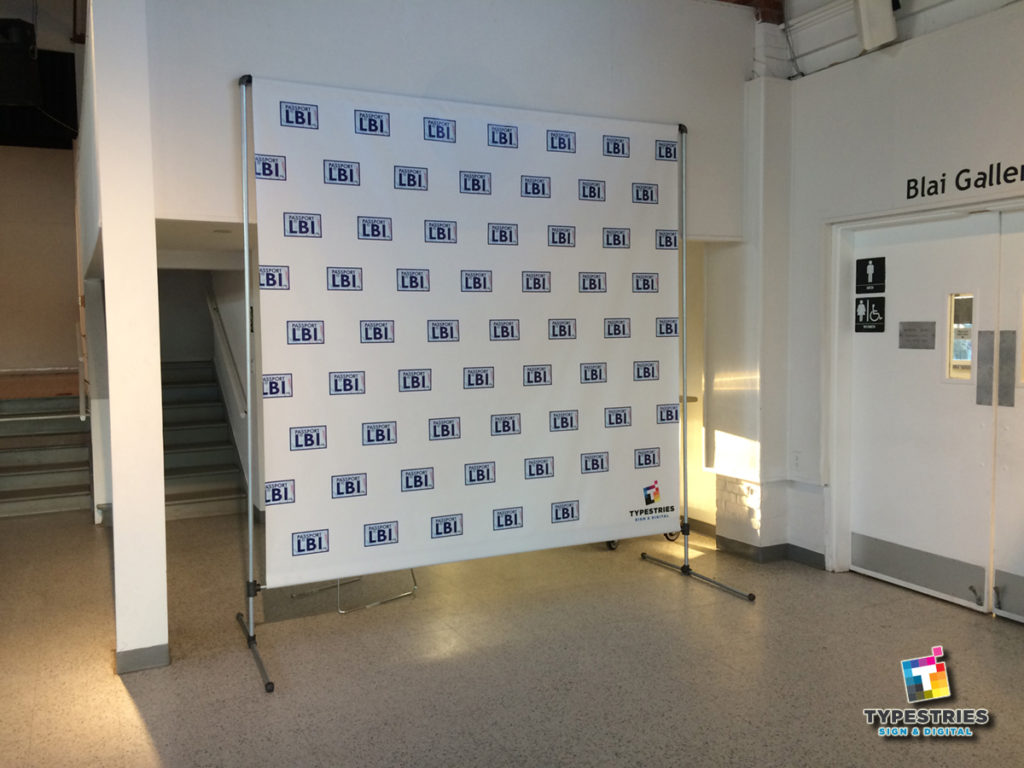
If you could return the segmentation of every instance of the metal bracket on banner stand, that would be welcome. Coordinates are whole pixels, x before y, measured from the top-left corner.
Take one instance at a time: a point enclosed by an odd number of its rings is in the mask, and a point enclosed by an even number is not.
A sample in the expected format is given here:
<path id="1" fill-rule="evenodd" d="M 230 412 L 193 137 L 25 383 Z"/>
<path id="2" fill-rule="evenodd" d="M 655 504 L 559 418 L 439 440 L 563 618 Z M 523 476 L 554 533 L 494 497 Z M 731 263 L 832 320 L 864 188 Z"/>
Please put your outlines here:
<path id="1" fill-rule="evenodd" d="M 641 559 L 677 571 L 683 576 L 689 576 L 719 588 L 731 594 L 752 601 L 756 600 L 754 594 L 740 591 L 694 571 L 690 566 L 688 541 L 690 534 L 690 526 L 688 517 L 687 430 L 687 405 L 690 397 L 681 397 L 680 401 L 682 410 L 681 428 L 683 501 L 682 506 L 683 512 L 680 529 L 683 537 L 684 555 L 683 565 L 679 566 L 649 555 L 645 552 L 641 553 Z M 686 187 L 686 143 L 687 129 L 685 125 L 679 123 L 679 234 L 681 285 L 681 300 L 682 308 L 680 320 L 681 354 L 681 380 L 685 391 L 687 378 L 686 299 Z"/>
<path id="2" fill-rule="evenodd" d="M 386 604 L 405 597 L 415 598 L 418 587 L 414 569 L 410 568 L 409 570 L 412 581 L 412 587 L 407 591 L 360 606 L 352 608 L 343 609 L 341 602 L 341 587 L 345 585 L 359 582 L 363 577 L 358 577 L 347 579 L 337 579 L 335 585 L 327 585 L 301 592 L 296 592 L 289 595 L 293 599 L 299 599 L 316 595 L 333 588 L 337 590 L 337 613 L 343 615 L 349 614 L 359 610 L 371 608 Z"/>

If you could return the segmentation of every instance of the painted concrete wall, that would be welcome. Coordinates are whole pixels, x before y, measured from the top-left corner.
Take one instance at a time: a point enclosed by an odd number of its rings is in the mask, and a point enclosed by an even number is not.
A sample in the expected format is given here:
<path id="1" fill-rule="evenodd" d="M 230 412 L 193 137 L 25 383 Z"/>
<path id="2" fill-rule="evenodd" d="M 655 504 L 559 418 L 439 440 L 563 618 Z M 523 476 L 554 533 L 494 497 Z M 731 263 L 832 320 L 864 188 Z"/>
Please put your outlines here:
<path id="1" fill-rule="evenodd" d="M 516 0 L 446 0 L 442 3 L 400 0 L 351 0 L 341 3 L 264 0 L 148 0 L 148 12 L 156 206 L 158 218 L 227 221 L 240 220 L 238 78 L 243 74 L 489 104 L 687 124 L 689 129 L 690 238 L 736 238 L 741 231 L 743 82 L 752 69 L 754 23 L 751 9 L 692 0 Z"/>
<path id="2" fill-rule="evenodd" d="M 158 276 L 161 362 L 211 360 L 213 350 L 212 329 L 206 297 L 210 290 L 210 273 L 201 271 L 160 269 Z"/>
<path id="3" fill-rule="evenodd" d="M 5 276 L 0 283 L 0 302 L 4 315 L 4 331 L 0 335 L 0 372 L 39 369 L 77 369 L 78 361 L 75 330 L 78 319 L 77 298 L 73 155 L 66 150 L 13 147 L 0 147 L 0 260 Z"/>
<path id="4" fill-rule="evenodd" d="M 1024 197 L 1024 182 L 957 190 L 957 173 L 967 168 L 970 179 L 996 161 L 1008 166 L 1024 164 L 1020 139 L 1024 113 L 1019 95 L 1024 76 L 1024 57 L 1019 56 L 1019 41 L 1024 35 L 1024 5 L 1019 3 L 791 83 L 792 159 L 789 274 L 790 301 L 784 313 L 779 307 L 770 321 L 787 326 L 789 479 L 797 485 L 788 523 L 790 542 L 822 553 L 827 477 L 827 426 L 830 409 L 828 314 L 831 299 L 827 270 L 831 251 L 830 226 L 832 222 L 954 206 L 970 206 L 981 201 Z M 933 181 L 936 195 L 914 194 L 927 189 Z M 793 455 L 800 454 L 799 468 L 793 465 Z"/>

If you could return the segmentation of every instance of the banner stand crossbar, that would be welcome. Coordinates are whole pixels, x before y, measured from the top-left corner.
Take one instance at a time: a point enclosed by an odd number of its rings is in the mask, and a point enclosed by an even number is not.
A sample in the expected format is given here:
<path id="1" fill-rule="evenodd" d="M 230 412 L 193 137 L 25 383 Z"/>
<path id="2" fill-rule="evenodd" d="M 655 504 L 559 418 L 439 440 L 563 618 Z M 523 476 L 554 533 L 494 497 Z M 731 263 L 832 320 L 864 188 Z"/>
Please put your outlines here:
<path id="1" fill-rule="evenodd" d="M 688 397 L 680 397 L 682 413 L 681 436 L 682 482 L 683 491 L 681 529 L 684 551 L 683 564 L 679 566 L 641 552 L 641 559 L 679 572 L 683 576 L 692 577 L 734 595 L 751 601 L 755 601 L 755 594 L 743 592 L 694 571 L 690 565 L 688 540 L 690 535 L 690 528 L 688 512 L 688 494 L 687 411 Z M 679 123 L 678 200 L 678 240 L 680 249 L 681 291 L 680 333 L 681 341 L 681 382 L 685 394 L 687 384 L 687 363 L 686 282 L 687 259 L 686 226 L 686 151 L 687 127 Z"/>
<path id="2" fill-rule="evenodd" d="M 364 605 L 346 609 L 342 609 L 341 598 L 341 587 L 350 584 L 360 582 L 363 577 L 356 577 L 345 579 L 337 579 L 335 585 L 329 584 L 309 590 L 290 593 L 289 598 L 294 599 L 300 599 L 317 595 L 331 589 L 337 589 L 337 613 L 343 615 L 349 614 L 359 610 L 377 607 L 406 597 L 415 598 L 418 588 L 418 584 L 414 569 L 410 568 L 409 572 L 411 577 L 412 585 L 409 590 L 368 603 Z"/>
<path id="3" fill-rule="evenodd" d="M 255 620 L 255 598 L 261 587 L 254 574 L 254 527 L 255 511 L 253 495 L 253 463 L 252 392 L 253 364 L 252 343 L 251 251 L 249 233 L 249 170 L 252 166 L 249 156 L 248 137 L 249 112 L 247 90 L 252 85 L 252 75 L 244 75 L 239 78 L 241 126 L 241 164 L 242 198 L 243 248 L 245 295 L 244 303 L 246 335 L 246 375 L 245 379 L 246 407 L 247 465 L 246 477 L 247 485 L 248 563 L 246 588 L 247 602 L 247 615 L 236 613 L 236 618 L 246 636 L 247 645 L 253 656 L 267 693 L 274 692 L 274 683 L 270 680 L 258 649 L 254 630 Z"/>

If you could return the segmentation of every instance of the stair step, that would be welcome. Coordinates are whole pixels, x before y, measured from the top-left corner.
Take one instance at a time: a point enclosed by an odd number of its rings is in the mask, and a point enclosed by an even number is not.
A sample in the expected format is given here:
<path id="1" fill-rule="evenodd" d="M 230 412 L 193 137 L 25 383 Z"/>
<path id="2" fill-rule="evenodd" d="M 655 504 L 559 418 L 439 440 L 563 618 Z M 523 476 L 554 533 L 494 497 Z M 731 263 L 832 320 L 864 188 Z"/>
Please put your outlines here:
<path id="1" fill-rule="evenodd" d="M 75 485 L 50 488 L 17 490 L 13 491 L 0 491 L 0 517 L 82 510 L 92 510 L 92 496 L 90 487 L 87 483 L 83 485 Z"/>
<path id="2" fill-rule="evenodd" d="M 211 361 L 188 361 L 184 362 L 163 362 L 161 368 L 162 381 L 166 384 L 194 381 L 212 381 L 216 379 L 214 366 Z"/>
<path id="3" fill-rule="evenodd" d="M 0 491 L 9 491 L 52 487 L 88 486 L 91 479 L 91 470 L 89 460 L 81 461 L 15 466 L 0 466 Z"/>
<path id="4" fill-rule="evenodd" d="M 81 421 L 76 410 L 76 413 L 50 413 L 40 418 L 35 415 L 21 414 L 0 416 L 0 436 L 9 436 L 56 433 L 89 432 L 90 426 L 88 421 Z"/>
<path id="5" fill-rule="evenodd" d="M 30 414 L 42 412 L 59 412 L 78 415 L 79 401 L 77 397 L 50 397 L 44 398 L 9 399 L 0 400 L 0 417 L 21 414 Z"/>
<path id="6" fill-rule="evenodd" d="M 194 402 L 208 402 L 219 401 L 220 391 L 217 381 L 204 380 L 186 382 L 164 383 L 162 389 L 162 398 L 164 405 L 189 403 Z"/>
<path id="7" fill-rule="evenodd" d="M 165 496 L 189 492 L 209 491 L 207 492 L 234 491 L 243 486 L 243 477 L 237 465 L 230 464 L 215 465 L 196 467 L 175 468 L 165 471 Z"/>
<path id="8" fill-rule="evenodd" d="M 237 452 L 234 445 L 228 441 L 209 442 L 177 446 L 165 446 L 164 453 L 165 475 L 168 470 L 189 467 L 193 468 L 211 465 L 237 464 Z"/>
<path id="9" fill-rule="evenodd" d="M 225 442 L 229 441 L 231 436 L 229 424 L 224 420 L 207 421 L 198 420 L 164 425 L 164 447 L 181 446 L 198 443 Z"/>
<path id="10" fill-rule="evenodd" d="M 165 495 L 167 521 L 203 517 L 244 513 L 246 504 L 246 492 L 244 488 L 233 491 L 226 490 L 219 492 L 185 492 Z"/>
<path id="11" fill-rule="evenodd" d="M 165 425 L 175 425 L 186 422 L 205 421 L 217 421 L 226 419 L 225 409 L 220 400 L 214 401 L 205 401 L 174 404 L 164 404 L 163 409 L 163 419 Z"/>

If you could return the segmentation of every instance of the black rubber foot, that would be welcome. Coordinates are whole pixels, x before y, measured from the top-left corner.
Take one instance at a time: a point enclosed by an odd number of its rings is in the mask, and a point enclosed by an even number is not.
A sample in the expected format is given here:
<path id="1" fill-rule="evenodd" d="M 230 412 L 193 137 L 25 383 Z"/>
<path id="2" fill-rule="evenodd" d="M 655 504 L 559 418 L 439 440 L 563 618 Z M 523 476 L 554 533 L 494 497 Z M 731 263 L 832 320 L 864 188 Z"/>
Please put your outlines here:
<path id="1" fill-rule="evenodd" d="M 642 560 L 646 560 L 647 558 L 647 553 L 643 552 L 642 552 L 640 556 Z"/>
<path id="2" fill-rule="evenodd" d="M 610 540 L 606 542 L 606 545 L 609 550 L 613 550 L 617 549 L 618 544 L 618 540 Z"/>
<path id="3" fill-rule="evenodd" d="M 747 596 L 749 601 L 753 602 L 756 598 L 755 594 L 751 593 L 750 592 Z"/>
<path id="4" fill-rule="evenodd" d="M 265 689 L 267 693 L 271 693 L 274 692 L 275 687 L 273 682 L 267 682 L 265 685 Z"/>

